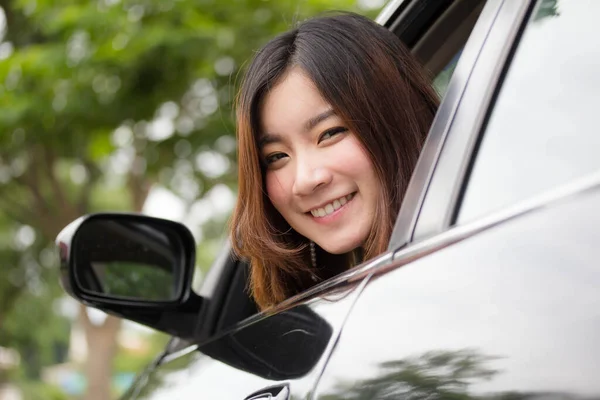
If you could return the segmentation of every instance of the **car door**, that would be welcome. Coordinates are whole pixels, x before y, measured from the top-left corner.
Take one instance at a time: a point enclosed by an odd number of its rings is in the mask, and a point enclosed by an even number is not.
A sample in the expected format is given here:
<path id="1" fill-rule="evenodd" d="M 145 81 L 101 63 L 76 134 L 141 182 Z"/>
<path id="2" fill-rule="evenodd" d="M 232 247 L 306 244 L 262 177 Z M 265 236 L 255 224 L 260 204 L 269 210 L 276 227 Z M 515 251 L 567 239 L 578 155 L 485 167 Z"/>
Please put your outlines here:
<path id="1" fill-rule="evenodd" d="M 600 326 L 600 279 L 598 238 L 600 234 L 600 160 L 596 154 L 600 141 L 595 129 L 600 81 L 595 66 L 600 60 L 599 30 L 594 18 L 600 10 L 598 1 L 500 1 L 487 37 L 467 75 L 458 75 L 460 61 L 449 87 L 461 87 L 459 98 L 445 97 L 442 109 L 452 109 L 446 119 L 438 118 L 427 150 L 435 153 L 420 168 L 427 173 L 411 184 L 414 206 L 411 226 L 397 226 L 393 263 L 374 270 L 345 323 L 337 346 L 316 389 L 318 399 L 475 398 L 513 399 L 536 398 L 596 398 L 600 393 L 600 382 L 597 378 Z"/>
<path id="2" fill-rule="evenodd" d="M 270 316 L 258 315 L 202 343 L 180 348 L 162 358 L 158 364 L 143 375 L 124 398 L 130 399 L 186 399 L 194 395 L 224 399 L 267 398 L 311 398 L 317 381 L 337 343 L 338 337 L 347 315 L 361 290 L 370 270 L 391 263 L 393 254 L 389 252 L 370 262 L 324 283 L 284 304 L 281 311 Z M 408 44 L 423 63 L 436 77 L 436 85 L 441 93 L 445 93 L 448 81 L 485 1 L 462 1 L 426 2 L 412 1 L 392 2 L 379 21 L 393 31 Z M 452 43 L 442 46 L 449 35 L 453 37 Z"/>

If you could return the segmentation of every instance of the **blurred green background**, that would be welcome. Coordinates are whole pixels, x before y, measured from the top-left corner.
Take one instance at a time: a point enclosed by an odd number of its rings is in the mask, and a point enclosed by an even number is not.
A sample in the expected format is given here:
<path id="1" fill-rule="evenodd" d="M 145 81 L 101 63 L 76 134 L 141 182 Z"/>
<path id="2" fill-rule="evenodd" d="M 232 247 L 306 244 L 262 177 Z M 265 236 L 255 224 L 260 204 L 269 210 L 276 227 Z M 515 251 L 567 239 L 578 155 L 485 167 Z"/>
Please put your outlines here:
<path id="1" fill-rule="evenodd" d="M 236 193 L 235 136 L 232 105 L 243 68 L 257 49 L 274 35 L 291 27 L 294 23 L 327 10 L 350 10 L 375 17 L 384 4 L 381 0 L 0 0 L 0 399 L 104 399 L 117 397 L 167 342 L 168 337 L 85 308 L 63 294 L 57 280 L 57 255 L 52 242 L 61 228 L 80 215 L 100 211 L 136 211 L 184 222 L 194 233 L 198 246 L 198 278 L 206 271 L 223 240 L 226 224 Z"/>

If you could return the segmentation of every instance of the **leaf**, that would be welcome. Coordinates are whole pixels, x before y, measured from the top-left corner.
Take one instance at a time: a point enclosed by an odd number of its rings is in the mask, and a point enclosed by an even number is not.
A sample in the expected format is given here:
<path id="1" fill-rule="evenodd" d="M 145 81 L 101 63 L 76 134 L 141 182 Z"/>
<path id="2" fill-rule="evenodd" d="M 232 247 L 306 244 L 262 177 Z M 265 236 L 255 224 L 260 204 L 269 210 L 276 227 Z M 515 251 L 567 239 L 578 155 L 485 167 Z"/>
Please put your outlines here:
<path id="1" fill-rule="evenodd" d="M 96 162 L 100 162 L 106 157 L 113 152 L 114 148 L 111 142 L 110 137 L 110 132 L 106 130 L 99 130 L 90 134 L 91 137 L 88 142 L 87 148 L 87 152 L 89 157 L 91 161 Z"/>

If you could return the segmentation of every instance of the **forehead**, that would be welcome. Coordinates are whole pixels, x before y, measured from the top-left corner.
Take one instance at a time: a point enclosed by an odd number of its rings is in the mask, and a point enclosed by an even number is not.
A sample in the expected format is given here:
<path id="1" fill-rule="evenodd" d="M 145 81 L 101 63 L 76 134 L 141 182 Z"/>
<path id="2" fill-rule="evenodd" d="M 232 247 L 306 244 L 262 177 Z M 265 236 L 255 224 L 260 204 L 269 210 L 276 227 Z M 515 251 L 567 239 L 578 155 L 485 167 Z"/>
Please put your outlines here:
<path id="1" fill-rule="evenodd" d="M 323 98 L 313 82 L 310 80 L 302 70 L 296 67 L 290 70 L 267 94 L 263 100 L 260 109 L 260 114 L 261 130 L 263 134 L 272 133 L 282 134 L 300 131 L 309 119 L 322 112 L 326 111 L 331 108 L 328 102 Z"/>

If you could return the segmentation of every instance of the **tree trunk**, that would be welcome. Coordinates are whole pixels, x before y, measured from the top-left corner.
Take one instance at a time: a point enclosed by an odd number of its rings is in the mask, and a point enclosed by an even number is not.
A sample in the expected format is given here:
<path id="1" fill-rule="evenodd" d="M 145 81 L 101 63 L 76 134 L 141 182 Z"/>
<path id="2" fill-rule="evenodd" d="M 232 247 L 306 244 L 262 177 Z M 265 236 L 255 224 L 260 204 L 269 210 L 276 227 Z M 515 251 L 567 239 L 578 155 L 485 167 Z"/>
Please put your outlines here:
<path id="1" fill-rule="evenodd" d="M 88 316 L 85 306 L 80 305 L 80 320 L 83 324 L 87 345 L 87 356 L 85 368 L 87 380 L 87 388 L 84 400 L 107 400 L 112 398 L 111 393 L 111 383 L 113 368 L 113 362 L 118 349 L 117 336 L 119 332 L 121 324 L 121 319 L 111 316 L 107 316 L 103 324 L 97 326 L 91 322 Z"/>

